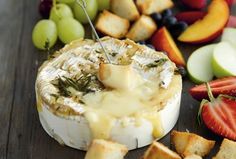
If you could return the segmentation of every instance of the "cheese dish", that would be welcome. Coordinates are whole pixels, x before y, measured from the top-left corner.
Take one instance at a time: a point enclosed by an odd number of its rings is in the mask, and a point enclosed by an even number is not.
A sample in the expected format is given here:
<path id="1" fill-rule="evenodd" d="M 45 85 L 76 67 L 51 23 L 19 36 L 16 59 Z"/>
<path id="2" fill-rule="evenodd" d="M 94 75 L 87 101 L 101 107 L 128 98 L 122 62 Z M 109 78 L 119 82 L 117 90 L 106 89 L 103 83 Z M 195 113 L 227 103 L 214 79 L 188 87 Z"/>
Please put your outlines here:
<path id="1" fill-rule="evenodd" d="M 181 76 L 177 73 L 175 64 L 169 60 L 167 56 L 161 52 L 157 52 L 143 45 L 137 44 L 130 40 L 119 40 L 108 37 L 100 39 L 111 61 L 110 64 L 105 57 L 99 43 L 92 40 L 78 40 L 73 42 L 54 54 L 54 58 L 48 60 L 40 67 L 35 85 L 37 102 L 37 107 L 41 124 L 47 133 L 61 144 L 64 144 L 77 149 L 86 150 L 93 139 L 102 139 L 114 141 L 127 146 L 129 150 L 145 146 L 151 143 L 154 139 L 159 139 L 169 132 L 175 124 L 178 118 L 181 98 L 182 82 Z"/>

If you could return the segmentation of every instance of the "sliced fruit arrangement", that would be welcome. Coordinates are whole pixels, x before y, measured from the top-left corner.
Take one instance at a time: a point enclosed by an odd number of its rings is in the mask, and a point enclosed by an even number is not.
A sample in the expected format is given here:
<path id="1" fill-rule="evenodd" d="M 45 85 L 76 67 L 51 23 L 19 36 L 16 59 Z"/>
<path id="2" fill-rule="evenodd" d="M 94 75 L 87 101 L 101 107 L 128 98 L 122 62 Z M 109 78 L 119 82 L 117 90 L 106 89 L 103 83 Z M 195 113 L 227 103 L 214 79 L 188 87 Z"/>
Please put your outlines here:
<path id="1" fill-rule="evenodd" d="M 231 44 L 235 47 L 236 47 L 236 29 L 234 28 L 225 28 L 223 32 L 223 34 L 221 38 L 221 41 L 228 42 Z"/>
<path id="2" fill-rule="evenodd" d="M 212 60 L 212 65 L 213 71 L 216 77 L 221 78 L 219 77 L 232 76 L 236 76 L 236 50 L 233 46 L 226 42 L 221 42 L 215 46 L 213 55 Z"/>
<path id="3" fill-rule="evenodd" d="M 175 43 L 169 32 L 166 28 L 167 27 L 163 27 L 155 33 L 151 40 L 153 45 L 157 50 L 161 50 L 166 52 L 168 56 L 172 61 L 176 63 L 177 66 L 186 66 L 185 61 L 182 55 L 182 54 Z"/>
<path id="4" fill-rule="evenodd" d="M 216 98 L 213 96 L 210 85 L 207 83 L 206 85 L 210 101 L 209 101 L 205 99 L 202 100 L 199 112 L 199 115 L 204 122 L 205 124 L 210 130 L 219 135 L 225 137 L 229 139 L 236 140 L 236 98 L 231 96 L 224 95 L 220 95 Z"/>
<path id="5" fill-rule="evenodd" d="M 193 82 L 198 83 L 208 82 L 212 80 L 214 76 L 218 78 L 220 78 L 230 76 L 236 76 L 236 44 L 235 40 L 236 34 L 236 29 L 234 28 L 225 28 L 220 43 L 216 44 L 207 45 L 198 49 L 192 53 L 187 62 L 187 67 L 190 78 Z"/>
<path id="6" fill-rule="evenodd" d="M 227 2 L 224 0 L 212 0 L 211 4 L 209 5 L 207 14 L 203 19 L 196 22 L 188 27 L 178 38 L 178 40 L 183 42 L 190 43 L 201 43 L 208 42 L 214 39 L 220 35 L 223 29 L 227 23 L 228 22 L 229 14 L 229 8 Z M 220 15 L 220 18 L 218 18 L 218 15 Z"/>
<path id="7" fill-rule="evenodd" d="M 221 94 L 223 94 L 231 96 L 236 96 L 236 77 L 234 76 L 229 76 L 231 77 L 227 77 L 219 79 L 214 80 L 210 82 L 209 81 L 210 88 L 211 86 L 211 91 L 214 97 L 218 97 Z M 201 101 L 203 99 L 208 99 L 208 95 L 207 88 L 205 84 L 200 84 L 202 85 L 198 85 L 190 89 L 190 92 L 191 96 L 197 100 Z"/>
<path id="8" fill-rule="evenodd" d="M 213 52 L 216 45 L 215 44 L 211 44 L 200 48 L 193 52 L 189 58 L 187 63 L 187 67 L 189 75 L 192 81 L 193 81 L 196 83 L 200 83 L 207 82 L 212 80 L 214 76 L 211 64 Z"/>

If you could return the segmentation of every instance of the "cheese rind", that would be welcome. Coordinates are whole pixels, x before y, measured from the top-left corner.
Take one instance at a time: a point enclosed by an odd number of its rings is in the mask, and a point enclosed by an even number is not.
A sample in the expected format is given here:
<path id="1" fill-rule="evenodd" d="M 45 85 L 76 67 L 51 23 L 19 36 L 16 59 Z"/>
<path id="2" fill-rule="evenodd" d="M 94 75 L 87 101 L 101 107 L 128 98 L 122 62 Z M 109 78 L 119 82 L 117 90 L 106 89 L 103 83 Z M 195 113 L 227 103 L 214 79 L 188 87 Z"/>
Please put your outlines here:
<path id="1" fill-rule="evenodd" d="M 80 116 L 68 117 L 69 118 L 60 117 L 52 113 L 48 108 L 49 106 L 44 103 L 42 109 L 39 114 L 40 121 L 44 129 L 49 135 L 55 139 L 60 143 L 78 149 L 83 150 L 87 150 L 89 145 L 92 140 L 92 133 L 88 121 L 84 117 Z M 120 120 L 115 121 L 115 123 L 111 131 L 111 140 L 127 146 L 129 150 L 139 148 L 150 144 L 153 140 L 157 140 L 153 136 L 153 127 L 151 123 L 147 120 L 143 119 L 142 125 L 136 126 L 133 118 L 128 118 L 128 124 L 124 128 L 122 121 Z M 157 138 L 158 139 L 165 135 L 173 128 L 175 124 L 178 119 L 180 106 L 180 102 L 181 92 L 180 92 L 173 97 L 173 98 L 169 100 L 164 109 L 160 111 L 160 120 L 163 127 L 163 133 L 161 137 Z"/>
<path id="2" fill-rule="evenodd" d="M 101 63 L 106 61 L 99 44 L 92 41 L 81 40 L 77 42 L 72 42 L 73 46 L 69 45 L 57 53 L 55 58 L 45 62 L 39 70 L 38 76 L 36 82 L 36 92 L 38 109 L 41 123 L 48 134 L 54 138 L 59 142 L 78 149 L 86 150 L 90 142 L 94 139 L 109 139 L 125 145 L 130 149 L 133 149 L 144 146 L 152 142 L 155 138 L 160 138 L 168 132 L 174 125 L 178 117 L 181 96 L 182 82 L 180 75 L 174 75 L 175 65 L 169 60 L 167 56 L 144 46 L 139 45 L 129 40 L 125 40 L 121 41 L 116 39 L 106 37 L 101 40 L 113 63 L 105 65 L 109 75 L 107 77 L 105 69 L 102 69 Z M 63 81 L 78 82 L 89 81 L 83 88 L 70 86 L 62 89 L 68 93 L 61 92 L 61 87 L 57 86 Z"/>

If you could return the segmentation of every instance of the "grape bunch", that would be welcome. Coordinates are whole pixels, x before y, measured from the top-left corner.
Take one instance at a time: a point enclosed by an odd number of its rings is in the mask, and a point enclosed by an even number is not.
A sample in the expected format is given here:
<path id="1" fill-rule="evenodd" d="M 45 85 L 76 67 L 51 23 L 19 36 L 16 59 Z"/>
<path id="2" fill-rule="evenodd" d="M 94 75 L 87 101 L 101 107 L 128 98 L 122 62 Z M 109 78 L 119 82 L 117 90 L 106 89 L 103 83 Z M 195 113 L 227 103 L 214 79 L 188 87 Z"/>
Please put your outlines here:
<path id="1" fill-rule="evenodd" d="M 65 44 L 69 43 L 74 40 L 85 37 L 85 31 L 83 25 L 89 23 L 81 7 L 75 1 L 77 0 L 40 0 L 39 8 L 39 12 L 43 19 L 38 22 L 35 26 L 32 33 L 32 40 L 34 45 L 39 49 L 45 50 L 49 49 L 54 46 L 58 38 L 62 42 Z M 86 9 L 91 20 L 94 20 L 99 10 L 109 9 L 110 4 L 110 0 L 85 0 L 86 4 Z"/>

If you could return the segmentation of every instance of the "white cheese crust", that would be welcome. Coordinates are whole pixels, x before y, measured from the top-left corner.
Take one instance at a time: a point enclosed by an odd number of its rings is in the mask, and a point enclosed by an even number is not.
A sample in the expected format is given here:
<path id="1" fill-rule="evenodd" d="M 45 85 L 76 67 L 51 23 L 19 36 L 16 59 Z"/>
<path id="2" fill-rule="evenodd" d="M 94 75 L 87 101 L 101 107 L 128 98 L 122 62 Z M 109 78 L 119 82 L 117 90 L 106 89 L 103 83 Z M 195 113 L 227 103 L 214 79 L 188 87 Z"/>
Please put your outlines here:
<path id="1" fill-rule="evenodd" d="M 179 92 L 174 98 L 170 99 L 164 109 L 160 111 L 160 121 L 163 126 L 164 132 L 160 138 L 154 138 L 152 134 L 153 127 L 151 123 L 147 120 L 143 120 L 142 124 L 140 126 L 136 126 L 132 118 L 127 119 L 129 123 L 128 126 L 123 127 L 121 121 L 117 121 L 111 132 L 111 140 L 127 146 L 128 149 L 131 150 L 138 148 L 144 147 L 144 146 L 148 145 L 154 141 L 159 139 L 166 135 L 174 126 L 178 119 L 180 107 L 181 92 Z M 39 112 L 40 121 L 44 129 L 47 133 L 61 144 L 65 145 L 81 150 L 87 150 L 92 140 L 92 133 L 88 123 L 86 119 L 81 116 L 73 118 L 73 117 L 66 119 L 58 116 L 54 114 L 48 109 L 46 104 L 42 106 L 43 110 Z"/>
<path id="2" fill-rule="evenodd" d="M 121 41 L 113 38 L 105 37 L 102 42 L 112 61 L 112 65 L 108 67 L 112 72 L 105 81 L 99 79 L 99 69 L 101 69 L 101 63 L 107 63 L 99 44 L 90 40 L 81 40 L 74 42 L 55 54 L 56 57 L 44 63 L 39 70 L 36 82 L 36 88 L 37 104 L 40 120 L 42 125 L 49 135 L 56 139 L 60 143 L 82 150 L 86 150 L 92 139 L 108 139 L 126 145 L 129 149 L 133 149 L 144 146 L 150 143 L 155 139 L 164 136 L 174 125 L 178 117 L 180 104 L 182 85 L 181 77 L 174 74 L 176 67 L 163 53 L 157 52 L 144 46 L 138 45 L 129 40 L 125 40 Z M 59 80 L 66 79 L 74 79 L 82 81 L 85 76 L 90 78 L 89 85 L 85 86 L 91 91 L 79 90 L 71 86 L 65 89 L 67 93 L 60 92 Z"/>

